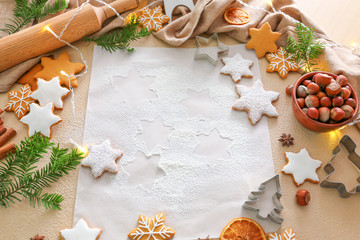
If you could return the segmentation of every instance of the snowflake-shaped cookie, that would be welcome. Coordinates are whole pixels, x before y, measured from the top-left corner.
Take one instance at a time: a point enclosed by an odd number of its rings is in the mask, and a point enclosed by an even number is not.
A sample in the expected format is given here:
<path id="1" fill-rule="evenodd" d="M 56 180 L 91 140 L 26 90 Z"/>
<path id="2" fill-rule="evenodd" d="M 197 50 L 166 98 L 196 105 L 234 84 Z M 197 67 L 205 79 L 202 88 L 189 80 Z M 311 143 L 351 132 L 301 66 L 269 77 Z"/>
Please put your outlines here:
<path id="1" fill-rule="evenodd" d="M 298 71 L 300 68 L 298 64 L 294 61 L 292 60 L 292 56 L 291 54 L 287 54 L 286 50 L 282 47 L 280 47 L 276 53 L 270 53 L 266 55 L 266 57 L 270 62 L 266 70 L 268 72 L 272 72 L 277 71 L 279 74 L 281 78 L 285 79 L 290 71 Z"/>
<path id="2" fill-rule="evenodd" d="M 287 228 L 289 229 L 286 229 L 282 235 L 278 235 L 277 233 L 270 233 L 269 236 L 269 240 L 296 240 L 295 233 L 291 228 Z"/>
<path id="3" fill-rule="evenodd" d="M 86 167 L 90 167 L 92 171 L 93 176 L 96 178 L 100 177 L 105 171 L 112 173 L 118 173 L 118 167 L 116 163 L 117 160 L 122 157 L 123 151 L 116 149 L 111 148 L 111 143 L 109 139 L 108 139 L 104 141 L 99 145 L 94 145 L 90 147 L 89 154 L 82 162 L 81 165 Z"/>
<path id="4" fill-rule="evenodd" d="M 102 230 L 98 228 L 89 228 L 87 223 L 82 217 L 72 229 L 65 229 L 60 231 L 60 233 L 61 237 L 65 240 L 82 240 L 80 239 L 89 240 L 97 240 L 101 234 Z"/>
<path id="5" fill-rule="evenodd" d="M 319 183 L 319 178 L 316 172 L 316 170 L 321 167 L 322 161 L 312 159 L 309 154 L 304 147 L 299 153 L 285 152 L 285 157 L 288 162 L 281 171 L 286 174 L 292 175 L 295 183 L 298 188 L 302 184 L 307 180 L 314 183 Z"/>
<path id="6" fill-rule="evenodd" d="M 5 107 L 4 110 L 9 111 L 14 111 L 14 112 L 18 118 L 19 119 L 21 119 L 24 115 L 28 113 L 30 109 L 30 104 L 34 102 L 34 101 L 31 97 L 31 89 L 29 84 L 25 84 L 21 89 L 17 91 L 11 91 L 7 94 L 10 100 Z"/>
<path id="7" fill-rule="evenodd" d="M 265 114 L 266 116 L 271 117 L 278 117 L 279 114 L 277 113 L 276 109 L 272 104 L 272 102 L 278 99 L 280 94 L 276 92 L 272 91 L 265 91 L 262 83 L 260 79 L 259 79 L 254 82 L 253 87 L 248 87 L 241 85 L 236 85 L 236 89 L 241 99 L 236 100 L 232 108 L 239 111 L 249 111 L 249 118 L 253 126 L 260 120 L 261 116 Z"/>
<path id="8" fill-rule="evenodd" d="M 166 240 L 172 238 L 175 234 L 174 230 L 164 225 L 165 218 L 164 213 L 158 213 L 154 218 L 150 218 L 146 216 L 140 215 L 138 221 L 138 226 L 137 228 L 132 230 L 128 235 L 129 238 L 135 240 Z"/>
<path id="9" fill-rule="evenodd" d="M 228 75 L 231 75 L 232 78 L 235 83 L 238 83 L 241 79 L 242 75 L 244 77 L 253 77 L 253 75 L 250 69 L 254 62 L 250 60 L 246 59 L 244 59 L 238 52 L 235 56 L 231 57 L 226 57 L 222 58 L 222 62 L 226 65 L 221 69 L 221 73 Z"/>
<path id="10" fill-rule="evenodd" d="M 139 18 L 139 21 L 141 25 L 145 27 L 148 31 L 154 30 L 157 31 L 161 29 L 163 24 L 168 22 L 170 19 L 169 17 L 163 14 L 162 13 L 162 8 L 163 7 L 159 6 L 157 8 L 151 9 L 147 7 L 144 8 L 142 12 L 142 14 Z"/>

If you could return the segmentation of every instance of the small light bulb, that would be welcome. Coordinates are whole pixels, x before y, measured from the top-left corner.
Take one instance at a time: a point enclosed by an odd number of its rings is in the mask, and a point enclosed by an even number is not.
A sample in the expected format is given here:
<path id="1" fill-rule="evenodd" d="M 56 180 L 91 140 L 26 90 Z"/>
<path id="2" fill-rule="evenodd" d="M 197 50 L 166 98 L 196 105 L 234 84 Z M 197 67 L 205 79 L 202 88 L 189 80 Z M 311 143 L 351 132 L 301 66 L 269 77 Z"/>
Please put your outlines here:
<path id="1" fill-rule="evenodd" d="M 267 0 L 267 4 L 271 7 L 273 6 L 272 1 L 273 0 Z"/>

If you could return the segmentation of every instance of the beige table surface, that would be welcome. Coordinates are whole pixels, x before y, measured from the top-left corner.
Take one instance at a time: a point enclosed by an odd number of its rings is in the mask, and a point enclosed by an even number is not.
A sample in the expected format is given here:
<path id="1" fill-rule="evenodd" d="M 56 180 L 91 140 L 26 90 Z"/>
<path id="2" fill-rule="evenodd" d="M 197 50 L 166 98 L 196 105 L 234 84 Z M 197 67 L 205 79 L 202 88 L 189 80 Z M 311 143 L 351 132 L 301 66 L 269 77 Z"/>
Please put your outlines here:
<path id="1" fill-rule="evenodd" d="M 283 194 L 281 201 L 284 207 L 282 215 L 285 219 L 281 229 L 292 227 L 295 231 L 299 240 L 352 239 L 358 239 L 360 234 L 360 194 L 344 199 L 339 197 L 336 190 L 322 188 L 317 184 L 307 182 L 301 187 L 311 191 L 312 199 L 308 207 L 300 207 L 295 202 L 295 194 L 298 189 L 290 176 L 281 173 L 280 177 Z M 290 97 L 285 94 L 285 87 L 296 80 L 300 76 L 296 73 L 291 73 L 288 78 L 284 80 L 280 79 L 276 73 L 272 74 L 266 73 L 267 60 L 261 59 L 260 64 L 262 79 L 266 89 L 280 92 L 280 99 L 274 104 L 281 115 L 276 119 L 268 119 L 275 171 L 278 173 L 286 162 L 284 158 L 284 151 L 292 151 L 297 152 L 302 148 L 307 148 L 311 156 L 322 161 L 324 166 L 330 158 L 332 150 L 344 134 L 350 135 L 356 142 L 360 144 L 360 132 L 355 126 L 346 128 L 338 132 L 320 134 L 306 130 L 297 122 L 292 113 Z M 0 209 L 0 240 L 26 240 L 38 233 L 46 235 L 48 239 L 54 240 L 59 238 L 59 231 L 72 226 L 78 171 L 73 171 L 53 186 L 49 191 L 63 194 L 65 199 L 62 205 L 62 211 L 47 211 L 42 208 L 32 208 L 26 200 L 7 209 Z M 334 41 L 349 46 L 354 41 L 360 42 L 360 18 L 358 12 L 360 8 L 360 1 L 354 0 L 343 1 L 333 0 L 298 0 L 297 5 L 325 30 Z M 72 137 L 77 143 L 82 141 L 90 73 L 79 79 L 79 87 L 75 90 L 76 114 Z M 57 112 L 63 119 L 63 123 L 56 125 L 53 129 L 53 141 L 60 142 L 62 147 L 72 147 L 68 142 L 68 132 L 71 121 L 71 107 L 70 96 L 65 101 L 65 106 L 62 112 Z M 1 116 L 6 126 L 15 128 L 18 133 L 15 140 L 17 144 L 26 134 L 27 128 L 19 122 L 13 113 L 5 113 Z M 283 147 L 277 140 L 282 132 L 291 133 L 295 138 L 295 145 L 289 148 Z M 91 69 L 93 46 L 82 42 L 74 44 L 80 48 Z M 136 42 L 135 46 L 166 46 L 164 43 L 152 37 Z M 68 51 L 73 61 L 81 61 L 78 55 L 68 47 L 53 52 L 57 56 L 64 51 Z M 237 42 L 223 35 L 220 40 L 228 44 L 237 44 Z M 0 106 L 3 107 L 8 101 L 6 94 L 0 94 Z M 322 167 L 318 172 L 321 181 L 327 176 Z M 194 40 L 189 40 L 183 47 L 195 47 Z M 14 90 L 20 87 L 15 85 Z M 218 223 L 224 225 L 227 223 Z"/>

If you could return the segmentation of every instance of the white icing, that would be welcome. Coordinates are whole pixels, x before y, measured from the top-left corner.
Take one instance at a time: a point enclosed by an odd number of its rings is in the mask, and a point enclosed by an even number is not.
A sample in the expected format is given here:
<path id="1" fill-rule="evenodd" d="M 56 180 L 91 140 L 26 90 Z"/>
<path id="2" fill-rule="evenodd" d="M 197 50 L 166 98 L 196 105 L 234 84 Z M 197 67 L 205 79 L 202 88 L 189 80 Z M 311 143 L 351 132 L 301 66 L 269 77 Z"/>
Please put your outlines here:
<path id="1" fill-rule="evenodd" d="M 72 229 L 65 229 L 60 231 L 61 236 L 66 240 L 96 240 L 100 235 L 102 230 L 97 228 L 89 228 L 86 222 L 82 217 Z"/>
<path id="2" fill-rule="evenodd" d="M 60 109 L 64 108 L 63 107 L 63 103 L 62 98 L 67 95 L 70 91 L 67 88 L 61 87 L 59 77 L 54 77 L 54 78 L 49 81 L 48 81 L 38 78 L 37 85 L 38 85 L 38 89 L 34 91 L 31 95 L 32 99 L 37 99 L 39 102 L 40 106 L 44 106 L 52 102 L 54 103 L 55 108 Z"/>
<path id="3" fill-rule="evenodd" d="M 253 87 L 248 87 L 241 85 L 236 85 L 236 89 L 240 96 L 240 99 L 236 100 L 233 106 L 233 109 L 238 110 L 249 110 L 249 117 L 252 123 L 252 124 L 256 124 L 260 119 L 263 114 L 267 115 L 269 117 L 276 117 L 279 115 L 276 110 L 276 109 L 272 104 L 272 102 L 278 99 L 280 94 L 276 92 L 272 91 L 265 91 L 262 83 L 260 79 L 259 79 L 254 82 Z"/>
<path id="4" fill-rule="evenodd" d="M 270 62 L 270 63 L 267 68 L 267 70 L 274 71 L 278 71 L 281 77 L 284 78 L 287 76 L 289 71 L 299 71 L 299 67 L 297 63 L 292 60 L 292 56 L 291 54 L 287 54 L 286 50 L 282 47 L 280 47 L 276 53 L 270 53 L 266 55 L 266 57 Z"/>
<path id="5" fill-rule="evenodd" d="M 235 56 L 231 57 L 226 57 L 222 58 L 222 60 L 225 65 L 221 70 L 221 73 L 225 74 L 229 74 L 231 75 L 234 82 L 237 83 L 240 81 L 242 76 L 249 77 L 253 77 L 253 74 L 250 69 L 254 62 L 250 60 L 246 59 L 244 59 L 238 52 Z"/>
<path id="6" fill-rule="evenodd" d="M 26 114 L 30 107 L 30 104 L 34 102 L 31 98 L 31 90 L 30 86 L 26 84 L 18 91 L 10 91 L 9 94 L 10 102 L 5 106 L 4 110 L 8 110 L 9 111 L 13 110 L 19 119 L 20 118 Z"/>
<path id="7" fill-rule="evenodd" d="M 283 235 L 280 235 L 276 233 L 270 233 L 269 236 L 269 240 L 296 240 L 296 235 L 294 231 L 290 228 L 289 228 L 284 231 Z"/>
<path id="8" fill-rule="evenodd" d="M 162 13 L 162 8 L 163 7 L 159 6 L 152 9 L 151 9 L 147 7 L 143 8 L 143 10 L 141 15 L 139 18 L 139 22 L 148 30 L 153 30 L 157 31 L 161 29 L 162 29 L 162 24 L 168 21 L 169 21 L 169 17 L 163 14 Z"/>
<path id="9" fill-rule="evenodd" d="M 109 139 L 108 139 L 104 141 L 99 145 L 92 145 L 89 150 L 89 155 L 82 161 L 81 165 L 91 167 L 92 174 L 96 178 L 100 177 L 105 170 L 111 173 L 118 173 L 118 167 L 116 163 L 117 160 L 122 157 L 123 151 L 116 149 L 111 148 L 111 143 Z"/>
<path id="10" fill-rule="evenodd" d="M 40 106 L 34 103 L 30 103 L 30 111 L 27 115 L 20 119 L 20 121 L 27 125 L 28 125 L 29 129 L 28 132 L 29 136 L 33 136 L 35 132 L 39 132 L 45 136 L 50 137 L 51 133 L 51 126 L 61 121 L 61 118 L 58 116 L 53 114 L 53 103 L 49 103 L 43 107 Z"/>
<path id="11" fill-rule="evenodd" d="M 303 184 L 306 179 L 309 179 L 316 182 L 319 182 L 319 178 L 316 172 L 317 168 L 321 166 L 322 162 L 321 161 L 312 159 L 309 154 L 305 148 L 304 148 L 298 153 L 286 152 L 286 157 L 289 161 L 288 164 L 283 167 L 282 171 L 287 174 L 292 174 L 296 183 L 297 186 Z"/>

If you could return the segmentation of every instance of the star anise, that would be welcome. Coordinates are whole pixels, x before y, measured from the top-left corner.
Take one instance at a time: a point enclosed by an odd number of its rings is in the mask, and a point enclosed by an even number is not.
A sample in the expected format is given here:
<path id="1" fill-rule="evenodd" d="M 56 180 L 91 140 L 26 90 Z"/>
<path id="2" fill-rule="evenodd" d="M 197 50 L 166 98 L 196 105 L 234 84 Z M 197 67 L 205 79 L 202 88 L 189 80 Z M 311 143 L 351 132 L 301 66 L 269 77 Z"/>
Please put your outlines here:
<path id="1" fill-rule="evenodd" d="M 280 136 L 279 141 L 282 142 L 282 146 L 287 146 L 289 147 L 290 145 L 294 145 L 294 138 L 290 135 L 292 134 L 288 134 L 284 133 Z"/>
<path id="2" fill-rule="evenodd" d="M 43 235 L 41 236 L 37 234 L 33 237 L 29 239 L 32 240 L 44 240 L 45 238 L 45 236 Z"/>

